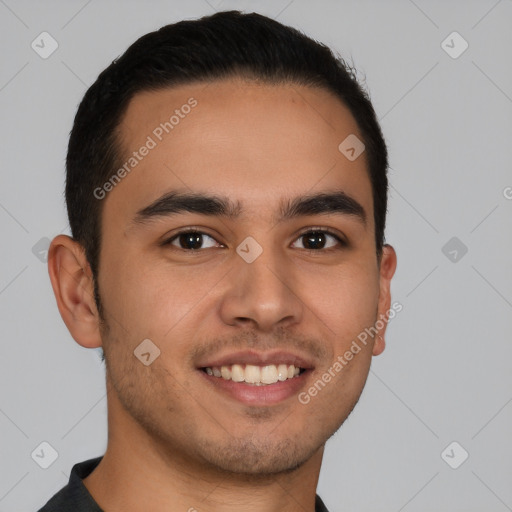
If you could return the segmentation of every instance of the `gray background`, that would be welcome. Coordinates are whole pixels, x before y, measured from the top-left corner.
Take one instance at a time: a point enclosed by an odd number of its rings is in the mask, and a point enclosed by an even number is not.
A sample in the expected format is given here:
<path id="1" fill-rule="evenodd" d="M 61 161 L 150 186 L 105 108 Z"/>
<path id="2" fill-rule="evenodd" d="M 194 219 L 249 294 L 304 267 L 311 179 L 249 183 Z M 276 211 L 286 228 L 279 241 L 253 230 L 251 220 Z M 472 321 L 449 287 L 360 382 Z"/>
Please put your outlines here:
<path id="1" fill-rule="evenodd" d="M 390 149 L 391 183 L 387 239 L 397 250 L 399 262 L 392 295 L 404 308 L 389 325 L 387 350 L 374 361 L 361 401 L 339 432 L 328 442 L 318 490 L 331 511 L 512 511 L 512 375 L 510 370 L 512 314 L 512 168 L 512 1 L 304 1 L 62 1 L 33 2 L 0 0 L 0 37 L 3 63 L 0 67 L 1 151 L 0 225 L 2 232 L 0 279 L 0 309 L 2 329 L 0 387 L 0 512 L 35 510 L 66 483 L 72 464 L 105 453 L 107 431 L 104 368 L 96 351 L 83 349 L 72 340 L 58 314 L 44 261 L 46 241 L 61 232 L 69 233 L 62 194 L 67 140 L 78 102 L 102 69 L 138 37 L 167 23 L 233 8 L 263 13 L 300 29 L 353 59 L 367 84 Z M 42 59 L 30 46 L 43 30 L 49 32 L 60 46 L 48 59 Z M 45 440 L 59 453 L 49 469 L 42 469 L 30 455 Z M 451 58 L 441 44 L 455 30 L 470 44 L 458 58 Z M 464 47 L 456 35 L 443 44 L 453 55 Z M 449 466 L 460 462 L 463 448 L 470 456 L 457 470 Z M 443 459 L 441 453 L 455 440 L 459 445 Z M 453 236 L 456 242 L 442 249 Z"/>

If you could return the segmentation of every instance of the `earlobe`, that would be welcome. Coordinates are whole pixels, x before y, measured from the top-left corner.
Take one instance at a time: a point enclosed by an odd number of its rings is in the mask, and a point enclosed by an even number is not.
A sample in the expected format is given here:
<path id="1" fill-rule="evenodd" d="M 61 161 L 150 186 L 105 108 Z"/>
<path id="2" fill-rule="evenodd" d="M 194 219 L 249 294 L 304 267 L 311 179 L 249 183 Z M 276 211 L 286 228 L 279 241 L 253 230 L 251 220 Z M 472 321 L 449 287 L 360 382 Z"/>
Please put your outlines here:
<path id="1" fill-rule="evenodd" d="M 383 335 L 379 333 L 376 337 L 373 347 L 373 349 L 372 354 L 375 356 L 379 355 L 384 351 L 385 347 L 385 340 Z M 385 331 L 385 326 L 384 329 Z"/>
<path id="2" fill-rule="evenodd" d="M 396 269 L 397 261 L 397 257 L 394 248 L 390 245 L 386 244 L 383 248 L 379 271 L 380 273 L 380 284 L 377 325 L 379 326 L 379 332 L 376 337 L 373 349 L 373 355 L 379 355 L 385 350 L 385 335 L 391 302 L 391 281 Z"/>
<path id="3" fill-rule="evenodd" d="M 99 317 L 94 298 L 93 277 L 83 247 L 71 238 L 65 235 L 59 235 L 52 240 L 48 254 L 48 271 L 60 314 L 75 341 L 85 348 L 95 348 L 102 346 L 99 326 Z"/>

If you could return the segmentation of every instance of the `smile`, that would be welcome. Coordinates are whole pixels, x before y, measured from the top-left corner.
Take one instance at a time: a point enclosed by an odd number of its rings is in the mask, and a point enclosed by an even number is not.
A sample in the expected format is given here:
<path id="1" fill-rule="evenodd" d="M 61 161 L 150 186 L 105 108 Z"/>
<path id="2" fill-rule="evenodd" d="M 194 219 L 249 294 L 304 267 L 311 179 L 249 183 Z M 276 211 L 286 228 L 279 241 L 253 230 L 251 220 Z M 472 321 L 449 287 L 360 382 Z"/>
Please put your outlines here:
<path id="1" fill-rule="evenodd" d="M 247 364 L 236 364 L 201 368 L 208 375 L 222 379 L 239 383 L 245 383 L 250 385 L 263 386 L 275 384 L 297 377 L 306 370 L 294 365 L 282 364 L 273 364 L 262 366 Z"/>

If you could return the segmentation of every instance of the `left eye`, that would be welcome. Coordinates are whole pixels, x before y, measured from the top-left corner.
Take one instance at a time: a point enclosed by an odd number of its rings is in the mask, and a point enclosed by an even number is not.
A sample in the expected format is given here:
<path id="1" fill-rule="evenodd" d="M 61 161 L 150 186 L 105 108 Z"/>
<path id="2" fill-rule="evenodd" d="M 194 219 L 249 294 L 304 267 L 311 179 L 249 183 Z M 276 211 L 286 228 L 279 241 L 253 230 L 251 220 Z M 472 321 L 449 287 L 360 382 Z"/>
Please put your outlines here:
<path id="1" fill-rule="evenodd" d="M 303 249 L 310 250 L 329 249 L 334 247 L 337 245 L 344 245 L 344 242 L 337 236 L 333 234 L 326 231 L 320 230 L 315 230 L 313 231 L 309 231 L 301 234 L 297 240 L 297 241 L 304 240 L 309 247 L 302 247 Z M 329 237 L 332 240 L 329 243 Z"/>

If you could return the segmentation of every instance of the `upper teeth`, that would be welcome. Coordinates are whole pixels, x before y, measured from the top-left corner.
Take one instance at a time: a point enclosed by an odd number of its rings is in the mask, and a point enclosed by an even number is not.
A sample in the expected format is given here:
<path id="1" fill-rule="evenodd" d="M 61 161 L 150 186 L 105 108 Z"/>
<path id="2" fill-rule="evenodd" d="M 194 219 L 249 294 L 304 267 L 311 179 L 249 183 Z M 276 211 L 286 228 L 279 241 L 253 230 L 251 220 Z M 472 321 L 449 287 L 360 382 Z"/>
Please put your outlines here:
<path id="1" fill-rule="evenodd" d="M 230 366 L 212 367 L 206 367 L 205 370 L 208 375 L 212 375 L 216 377 L 220 377 L 226 380 L 232 380 L 235 382 L 244 382 L 258 385 L 271 384 L 298 376 L 300 372 L 300 368 L 293 365 L 287 365 L 285 364 L 261 366 L 234 364 Z"/>

